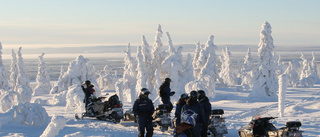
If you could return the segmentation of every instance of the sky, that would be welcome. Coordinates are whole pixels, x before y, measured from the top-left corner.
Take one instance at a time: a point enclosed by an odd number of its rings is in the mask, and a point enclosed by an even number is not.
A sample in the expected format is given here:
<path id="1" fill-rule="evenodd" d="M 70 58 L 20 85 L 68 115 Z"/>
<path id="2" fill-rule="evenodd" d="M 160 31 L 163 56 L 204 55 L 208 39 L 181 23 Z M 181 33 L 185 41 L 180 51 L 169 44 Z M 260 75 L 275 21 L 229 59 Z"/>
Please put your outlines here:
<path id="1" fill-rule="evenodd" d="M 258 45 L 259 41 L 261 27 L 264 22 L 268 21 L 272 28 L 272 35 L 276 46 L 288 45 L 303 46 L 319 46 L 320 26 L 319 8 L 320 0 L 309 0 L 305 1 L 297 0 L 271 0 L 265 1 L 247 0 L 243 1 L 237 0 L 164 0 L 157 1 L 139 0 L 59 0 L 52 1 L 36 0 L 0 0 L 0 41 L 4 48 L 15 48 L 21 46 L 25 48 L 38 47 L 56 47 L 110 45 L 127 45 L 129 42 L 132 45 L 141 45 L 141 36 L 144 34 L 149 44 L 153 44 L 158 25 L 160 24 L 164 33 L 169 32 L 172 38 L 174 44 L 194 44 L 198 42 L 205 43 L 210 35 L 215 35 L 214 41 L 216 45 L 228 44 L 239 45 Z M 163 43 L 167 44 L 167 38 L 163 34 Z"/>

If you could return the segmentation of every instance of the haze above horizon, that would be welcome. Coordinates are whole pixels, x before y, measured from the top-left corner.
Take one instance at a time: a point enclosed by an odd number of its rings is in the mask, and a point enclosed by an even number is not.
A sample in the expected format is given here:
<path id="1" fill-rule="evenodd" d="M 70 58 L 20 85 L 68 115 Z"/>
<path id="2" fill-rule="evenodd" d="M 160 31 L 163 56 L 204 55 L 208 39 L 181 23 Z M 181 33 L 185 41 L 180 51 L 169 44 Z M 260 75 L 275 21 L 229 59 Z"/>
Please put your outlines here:
<path id="1" fill-rule="evenodd" d="M 256 1 L 252 0 L 244 1 L 233 0 L 225 1 L 199 0 L 201 1 L 183 0 L 177 0 L 173 1 L 165 0 L 160 1 L 126 0 L 117 1 L 105 0 L 96 0 L 92 1 L 78 0 L 72 0 L 68 1 L 62 0 L 51 1 L 33 0 L 26 1 L 20 0 L 12 1 L 0 0 L 1 5 L 0 26 L 0 41 L 4 48 L 15 48 L 21 46 L 25 48 L 36 47 L 46 47 L 51 46 L 58 47 L 71 46 L 124 45 L 130 43 L 133 45 L 141 45 L 141 36 L 144 34 L 149 44 L 153 44 L 158 24 L 162 25 L 163 37 L 163 44 L 168 43 L 164 32 L 169 32 L 172 38 L 174 44 L 194 44 L 199 41 L 204 44 L 210 35 L 215 35 L 214 43 L 218 45 L 226 44 L 245 45 L 258 45 L 259 41 L 261 26 L 267 20 L 272 27 L 274 44 L 278 46 L 285 45 L 300 45 L 313 46 L 320 45 L 319 37 L 320 35 L 320 18 L 318 17 L 320 1 L 316 0 L 301 1 L 297 0 L 269 1 Z"/>

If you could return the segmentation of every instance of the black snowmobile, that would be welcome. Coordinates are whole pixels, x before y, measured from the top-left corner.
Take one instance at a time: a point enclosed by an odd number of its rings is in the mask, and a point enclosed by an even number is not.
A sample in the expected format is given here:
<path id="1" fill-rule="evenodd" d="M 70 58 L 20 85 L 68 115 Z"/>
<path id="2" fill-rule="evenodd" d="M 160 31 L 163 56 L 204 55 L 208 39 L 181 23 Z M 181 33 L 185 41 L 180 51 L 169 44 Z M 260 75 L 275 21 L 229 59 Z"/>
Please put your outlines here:
<path id="1" fill-rule="evenodd" d="M 110 121 L 111 122 L 115 123 L 119 123 L 122 118 L 123 120 L 123 111 L 122 104 L 117 95 L 113 95 L 107 100 L 106 101 L 106 97 L 99 97 L 97 98 L 93 96 L 89 99 L 90 102 L 86 108 L 86 112 L 83 112 L 81 118 L 82 120 L 83 118 L 84 117 L 95 117 L 100 120 Z M 78 115 L 76 113 L 76 119 L 80 119 Z"/>
<path id="2" fill-rule="evenodd" d="M 159 126 L 161 131 L 163 132 L 168 130 L 168 128 L 172 126 L 170 115 L 170 105 L 165 104 L 161 104 L 157 106 L 155 111 L 153 115 L 153 118 L 156 126 Z"/>
<path id="3" fill-rule="evenodd" d="M 228 134 L 227 128 L 225 124 L 225 118 L 222 117 L 223 113 L 224 115 L 224 110 L 222 109 L 213 109 L 215 110 L 211 110 L 211 114 L 210 119 L 208 125 L 208 129 L 207 133 L 208 137 L 223 137 L 223 134 Z"/>
<path id="4" fill-rule="evenodd" d="M 276 117 L 270 117 L 268 116 L 266 117 L 262 115 L 267 112 L 267 108 L 261 108 L 257 110 L 257 111 L 253 116 L 251 122 L 245 126 L 241 127 L 238 131 L 239 136 L 242 137 L 302 137 L 302 133 L 303 131 L 298 130 L 301 126 L 301 122 L 297 121 L 291 121 L 286 123 L 286 127 L 281 127 L 283 128 L 277 129 L 272 123 L 272 122 Z"/>

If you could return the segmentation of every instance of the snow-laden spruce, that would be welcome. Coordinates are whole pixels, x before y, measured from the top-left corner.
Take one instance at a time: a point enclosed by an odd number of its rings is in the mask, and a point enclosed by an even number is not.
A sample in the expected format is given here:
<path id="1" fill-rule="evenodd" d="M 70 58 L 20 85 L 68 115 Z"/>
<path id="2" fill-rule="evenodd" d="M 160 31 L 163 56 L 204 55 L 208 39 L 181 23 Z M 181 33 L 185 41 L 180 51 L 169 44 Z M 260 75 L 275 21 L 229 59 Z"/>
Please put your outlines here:
<path id="1" fill-rule="evenodd" d="M 137 73 L 136 71 L 137 65 L 135 61 L 131 56 L 131 51 L 130 44 L 128 44 L 127 49 L 127 51 L 124 51 L 125 55 L 124 62 L 124 68 L 123 77 L 118 80 L 115 85 L 115 89 L 118 96 L 119 95 L 120 100 L 121 100 L 124 102 L 132 102 L 136 99 L 138 94 L 137 93 L 135 89 L 136 87 L 136 79 Z"/>
<path id="2" fill-rule="evenodd" d="M 270 24 L 266 21 L 262 26 L 262 28 L 260 34 L 260 41 L 258 47 L 258 62 L 256 70 L 254 74 L 254 82 L 252 91 L 249 96 L 250 97 L 255 97 L 268 98 L 276 100 L 277 96 L 276 92 L 278 89 L 278 79 L 276 73 L 277 65 L 274 56 L 274 48 L 273 39 L 271 35 L 271 33 L 272 33 Z"/>
<path id="3" fill-rule="evenodd" d="M 101 88 L 101 92 L 104 92 L 108 90 L 114 90 L 115 88 L 114 86 L 117 81 L 118 81 L 118 76 L 117 78 L 116 74 L 111 74 L 111 71 L 112 67 L 111 69 L 108 65 L 104 65 L 106 66 L 102 70 L 98 72 L 99 78 L 97 80 L 98 83 L 100 88 Z"/>
<path id="4" fill-rule="evenodd" d="M 242 80 L 241 85 L 242 85 L 244 89 L 249 90 L 252 88 L 253 84 L 253 79 L 254 75 L 253 70 L 253 59 L 251 55 L 251 50 L 249 47 L 246 55 L 244 59 L 244 62 L 241 69 L 241 76 L 242 74 L 241 78 Z"/>
<path id="5" fill-rule="evenodd" d="M 2 45 L 0 41 L 0 89 L 6 90 L 10 89 L 9 83 L 7 78 L 6 75 L 7 73 L 5 68 L 3 64 L 2 55 Z M 1 91 L 0 94 L 1 96 Z"/>
<path id="6" fill-rule="evenodd" d="M 224 83 L 225 83 L 230 86 L 232 86 L 238 84 L 237 80 L 237 76 L 234 72 L 234 71 L 231 60 L 231 54 L 228 47 L 226 47 L 224 51 L 223 49 L 222 52 L 223 56 L 220 56 L 220 60 L 222 64 L 221 65 L 221 70 L 219 74 L 219 76 L 222 80 L 223 78 Z"/>
<path id="7" fill-rule="evenodd" d="M 315 58 L 313 54 L 313 57 L 312 62 L 309 61 L 305 58 L 303 53 L 301 53 L 301 57 L 300 57 L 302 61 L 301 71 L 300 73 L 299 86 L 302 87 L 312 87 L 314 85 L 318 78 L 317 70 L 318 69 L 313 67 L 317 67 L 316 66 L 314 62 Z"/>
<path id="8" fill-rule="evenodd" d="M 13 49 L 12 48 L 12 52 L 11 56 L 12 56 L 11 62 L 10 77 L 10 85 L 14 88 L 16 87 L 18 72 L 17 60 L 17 56 Z"/>
<path id="9" fill-rule="evenodd" d="M 33 95 L 36 95 L 49 94 L 51 89 L 50 79 L 46 64 L 43 59 L 44 53 L 42 53 L 38 58 L 39 62 L 38 67 L 38 71 L 37 75 L 36 80 L 37 85 L 34 90 Z"/>
<path id="10" fill-rule="evenodd" d="M 294 87 L 298 87 L 299 81 L 299 77 L 300 65 L 298 61 L 297 60 L 293 60 L 291 61 L 290 61 L 287 68 L 284 73 L 285 74 L 287 75 L 288 81 L 288 86 Z"/>
<path id="11" fill-rule="evenodd" d="M 199 50 L 199 48 L 196 48 L 195 51 L 195 55 L 198 55 L 198 57 L 192 59 L 196 59 L 198 61 L 193 61 L 194 72 L 195 80 L 191 81 L 188 82 L 185 86 L 185 91 L 188 93 L 193 90 L 201 90 L 205 91 L 207 96 L 214 98 L 215 86 L 216 80 L 219 78 L 216 64 L 216 60 L 217 58 L 215 52 L 216 46 L 213 41 L 214 36 L 210 35 L 207 42 L 204 47 L 200 47 L 199 43 L 197 44 L 200 49 L 200 51 Z M 197 53 L 196 52 L 200 52 L 200 53 L 199 54 Z"/>
<path id="12" fill-rule="evenodd" d="M 58 105 L 65 105 L 65 109 L 69 111 L 81 112 L 84 111 L 84 105 L 83 101 L 84 97 L 84 94 L 81 88 L 81 84 L 82 84 L 87 80 L 91 81 L 91 82 L 94 86 L 95 91 L 94 94 L 97 97 L 101 95 L 101 92 L 98 84 L 97 83 L 95 76 L 95 70 L 93 66 L 90 62 L 89 59 L 85 58 L 81 55 L 74 60 L 74 61 L 70 62 L 68 69 L 63 75 L 60 80 L 56 82 L 54 87 L 51 89 L 51 93 L 54 94 L 53 99 L 53 104 Z"/>
<path id="13" fill-rule="evenodd" d="M 20 103 L 23 103 L 30 102 L 33 92 L 32 88 L 30 86 L 29 79 L 26 73 L 26 71 L 22 55 L 21 51 L 22 49 L 22 47 L 20 47 L 18 51 L 18 58 L 17 63 L 18 73 L 16 83 L 15 90 L 18 94 L 18 100 L 16 100 Z"/>

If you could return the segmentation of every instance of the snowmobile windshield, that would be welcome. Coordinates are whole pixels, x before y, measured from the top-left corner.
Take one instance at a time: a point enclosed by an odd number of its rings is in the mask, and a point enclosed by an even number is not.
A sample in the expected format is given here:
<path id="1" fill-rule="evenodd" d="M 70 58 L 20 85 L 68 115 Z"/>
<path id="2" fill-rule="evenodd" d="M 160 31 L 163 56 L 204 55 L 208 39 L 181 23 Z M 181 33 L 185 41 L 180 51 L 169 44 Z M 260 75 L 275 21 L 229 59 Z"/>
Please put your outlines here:
<path id="1" fill-rule="evenodd" d="M 268 114 L 268 108 L 264 107 L 260 107 L 262 108 L 257 109 L 253 116 L 252 115 L 252 120 L 256 120 L 261 118 L 264 117 L 272 117 L 272 116 Z"/>

